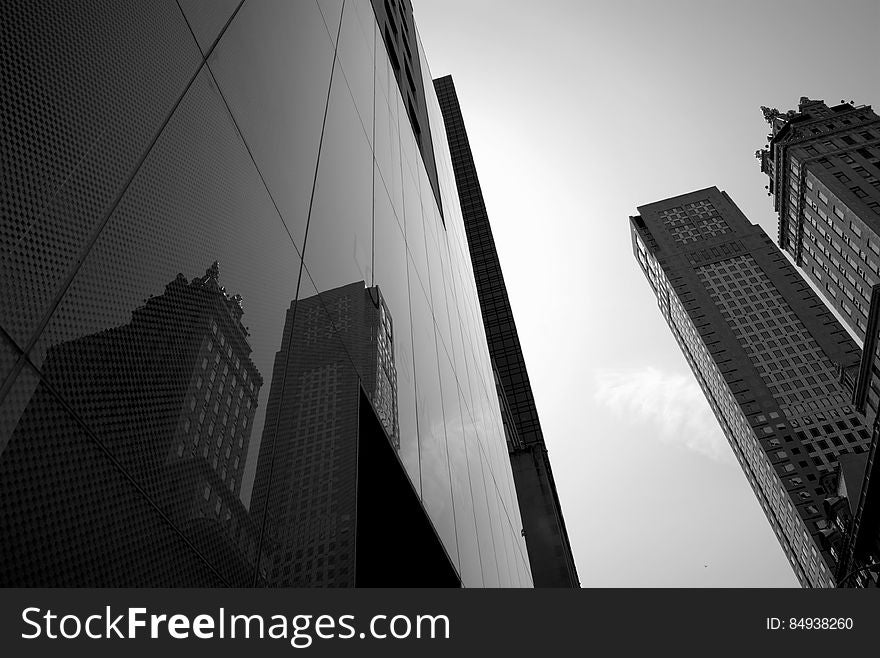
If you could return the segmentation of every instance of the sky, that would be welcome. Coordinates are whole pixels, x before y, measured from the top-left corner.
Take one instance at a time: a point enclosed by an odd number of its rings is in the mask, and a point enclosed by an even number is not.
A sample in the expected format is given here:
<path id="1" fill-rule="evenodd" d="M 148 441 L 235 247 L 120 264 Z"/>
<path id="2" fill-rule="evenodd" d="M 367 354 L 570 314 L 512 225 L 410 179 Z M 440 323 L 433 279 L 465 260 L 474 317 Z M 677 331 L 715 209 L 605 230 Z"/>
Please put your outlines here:
<path id="1" fill-rule="evenodd" d="M 791 568 L 656 305 L 655 298 L 632 256 L 628 219 L 642 205 L 713 185 L 727 192 L 746 215 L 776 239 L 776 220 L 754 152 L 768 141 L 760 106 L 795 109 L 800 96 L 880 106 L 880 1 L 742 0 L 612 0 L 411 0 L 432 76 L 453 75 L 487 206 L 582 586 L 587 587 L 798 587 Z"/>

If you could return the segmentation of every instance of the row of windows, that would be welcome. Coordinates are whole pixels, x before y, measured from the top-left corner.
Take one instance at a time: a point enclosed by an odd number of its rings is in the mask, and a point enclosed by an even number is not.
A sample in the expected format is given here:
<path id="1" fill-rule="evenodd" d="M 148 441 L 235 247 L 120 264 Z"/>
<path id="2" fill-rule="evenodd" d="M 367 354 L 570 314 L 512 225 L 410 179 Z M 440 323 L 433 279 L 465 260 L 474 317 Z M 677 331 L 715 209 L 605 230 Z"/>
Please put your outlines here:
<path id="1" fill-rule="evenodd" d="M 734 397 L 697 334 L 682 308 L 673 314 L 682 323 L 690 326 L 690 356 L 695 363 L 701 364 L 701 369 L 712 390 L 713 408 L 725 418 L 724 427 L 733 429 L 733 436 L 727 436 L 739 449 L 735 453 L 774 526 L 777 518 L 784 520 L 785 528 L 783 545 L 789 543 L 802 549 L 805 555 L 808 550 L 818 556 L 801 519 L 791 501 L 790 495 L 785 489 L 760 442 L 745 420 L 743 409 Z M 762 292 L 755 289 L 755 284 L 761 283 L 756 270 L 746 273 L 742 271 L 743 258 L 733 259 L 698 269 L 705 284 L 707 271 L 713 270 L 715 280 L 731 282 L 736 275 L 740 279 L 736 288 L 744 293 L 747 300 L 753 302 L 759 299 Z M 816 557 L 812 562 L 805 559 L 800 567 L 815 571 L 822 561 Z M 768 414 L 774 420 L 779 420 L 779 414 L 775 411 Z M 789 486 L 800 486 L 790 482 Z"/>
<path id="2" fill-rule="evenodd" d="M 806 225 L 803 232 L 807 240 L 804 244 L 804 251 L 815 261 L 818 267 L 812 265 L 808 271 L 812 273 L 813 277 L 828 293 L 845 314 L 853 319 L 860 330 L 865 331 L 867 314 L 870 303 L 870 288 L 876 283 L 867 274 L 860 264 L 853 259 L 848 253 L 844 253 L 840 247 L 820 226 L 816 226 L 816 234 Z M 856 279 L 854 274 L 847 270 L 841 261 L 834 257 L 816 235 L 820 235 L 832 247 L 841 254 L 846 262 L 855 270 L 860 279 Z M 858 250 L 863 263 L 876 273 L 878 264 L 860 250 Z M 849 303 L 837 297 L 839 292 L 843 292 Z M 824 255 L 831 263 L 831 267 L 822 259 Z M 844 285 L 838 273 L 843 275 L 842 279 L 850 284 Z M 860 315 L 854 317 L 854 311 Z M 811 217 L 811 223 L 816 222 Z"/>
<path id="3" fill-rule="evenodd" d="M 671 291 L 665 275 L 654 257 L 646 252 L 637 239 L 637 255 L 657 295 L 659 304 L 691 366 L 698 375 L 699 382 L 733 447 L 747 477 L 764 505 L 773 510 L 767 514 L 773 524 L 779 518 L 785 527 L 783 545 L 790 545 L 803 554 L 801 568 L 811 573 L 811 583 L 819 584 L 817 573 L 825 573 L 827 568 L 816 552 L 803 520 L 797 512 L 790 496 L 749 424 L 742 408 L 724 379 L 681 302 Z M 770 298 L 769 292 L 755 289 L 754 284 L 761 283 L 755 271 L 745 279 L 749 286 L 737 286 L 738 291 L 744 291 L 751 311 L 762 312 L 761 321 L 776 319 L 762 315 L 770 308 L 765 304 Z M 790 353 L 777 349 L 782 359 L 802 358 L 793 348 Z M 732 283 L 735 273 L 728 270 L 721 279 Z M 732 297 L 734 293 L 732 286 L 718 293 Z M 811 495 L 805 491 L 799 491 L 798 502 Z M 790 348 L 773 340 L 774 348 Z M 793 314 L 779 319 L 795 319 Z M 789 340 L 790 336 L 779 336 L 780 340 Z M 789 482 L 788 487 L 804 487 Z M 769 440 L 779 442 L 772 436 Z"/>
<path id="4" fill-rule="evenodd" d="M 875 254 L 880 255 L 880 244 L 869 236 L 867 240 L 863 240 L 863 229 L 856 221 L 849 221 L 849 229 L 855 237 L 851 237 L 839 226 L 824 213 L 811 198 L 806 197 L 807 203 L 840 238 L 842 242 L 852 249 L 852 253 L 857 253 L 864 264 L 876 274 L 880 274 L 880 267 L 862 248 L 863 243 Z M 853 268 L 859 272 L 860 276 L 865 276 L 864 271 L 859 263 L 850 258 L 840 245 L 833 240 L 810 212 L 805 209 L 803 218 L 821 235 L 825 238 L 836 252 L 848 260 Z M 826 249 L 826 256 L 831 257 Z M 869 286 L 874 284 L 869 282 Z"/>
<path id="5" fill-rule="evenodd" d="M 700 274 L 710 293 L 721 293 L 721 288 L 729 289 L 731 294 L 718 298 L 719 307 L 724 308 L 725 317 L 758 370 L 765 378 L 771 391 L 777 393 L 794 389 L 796 385 L 804 388 L 797 397 L 802 400 L 806 397 L 824 397 L 825 393 L 835 392 L 836 388 L 830 364 L 823 364 L 821 351 L 751 256 L 741 258 L 704 268 Z M 790 454 L 781 449 L 772 452 L 783 472 L 794 474 L 785 481 L 789 490 L 804 486 L 804 477 L 796 475 L 798 468 L 787 460 L 801 451 L 795 447 Z M 770 446 L 782 444 L 775 438 L 769 438 L 777 432 L 785 432 L 787 425 L 783 422 L 764 424 L 767 419 L 763 413 L 751 418 L 758 435 L 768 437 Z M 805 490 L 797 492 L 798 501 L 809 499 L 812 495 Z M 800 525 L 789 518 L 789 531 Z M 767 344 L 767 335 L 773 335 L 774 347 Z M 735 278 L 735 285 L 717 282 L 728 281 L 728 277 Z M 802 459 L 798 464 L 802 469 L 808 466 L 808 462 Z M 808 474 L 807 479 L 816 480 L 814 475 Z M 770 418 L 779 421 L 778 415 Z M 754 298 L 762 300 L 755 304 Z"/>
<path id="6" fill-rule="evenodd" d="M 850 167 L 849 170 L 857 174 L 876 189 L 880 190 L 880 179 L 875 175 L 871 173 L 861 164 L 857 164 L 855 159 L 848 153 L 840 153 L 837 157 Z M 866 189 L 859 184 L 847 185 L 847 189 L 858 198 L 864 201 L 867 206 L 874 212 L 880 214 L 880 203 L 875 199 L 870 199 L 871 195 Z M 878 148 L 860 147 L 852 151 L 864 158 L 880 170 L 880 160 L 878 160 Z M 832 175 L 844 185 L 852 182 L 849 176 L 844 171 L 834 171 Z M 827 158 L 820 158 L 817 162 L 827 169 L 835 169 L 836 164 Z M 811 154 L 816 154 L 816 149 L 812 147 L 806 147 L 806 151 Z M 806 184 L 808 189 L 813 190 L 813 184 L 808 177 Z M 820 197 L 827 204 L 827 197 L 820 191 Z M 797 185 L 792 182 L 791 188 L 797 191 Z M 843 217 L 842 211 L 838 210 L 838 216 Z M 796 206 L 796 200 L 792 199 L 792 203 Z"/>
<path id="7" fill-rule="evenodd" d="M 765 297 L 760 292 L 769 292 L 772 288 L 750 295 L 745 295 L 746 289 L 751 288 L 753 293 L 758 291 L 755 274 L 759 271 L 756 265 L 746 268 L 740 262 L 733 267 L 716 267 L 714 274 L 725 280 L 728 275 L 739 275 L 738 285 L 720 284 L 716 289 L 729 288 L 734 294 L 717 298 L 721 306 L 727 305 L 731 312 L 726 314 L 727 321 L 740 329 L 739 335 L 747 352 L 751 351 L 761 373 L 768 375 L 771 381 L 778 381 L 780 372 L 788 382 L 797 381 L 796 375 L 805 375 L 803 383 L 814 385 L 799 393 L 795 398 L 801 401 L 812 392 L 820 400 L 830 400 L 821 393 L 839 393 L 833 366 L 816 346 L 811 350 L 806 344 L 812 340 L 805 331 L 800 331 L 790 322 L 792 314 L 787 310 L 779 310 L 775 328 L 760 332 L 761 338 L 766 339 L 768 333 L 788 334 L 790 345 L 801 344 L 789 352 L 785 362 L 781 361 L 782 350 L 765 348 L 759 351 L 760 341 L 754 342 L 748 338 L 756 338 L 756 311 L 760 312 L 762 321 L 769 325 L 764 303 Z M 851 416 L 852 421 L 859 426 L 861 440 L 840 420 L 838 428 L 841 438 L 827 425 L 823 427 L 826 433 L 831 432 L 833 445 L 823 452 L 811 449 L 807 452 L 810 461 L 796 457 L 802 454 L 801 448 L 791 447 L 790 453 L 779 449 L 772 453 L 785 473 L 790 473 L 794 476 L 786 479 L 787 486 L 796 488 L 804 484 L 804 477 L 795 474 L 798 469 L 790 460 L 797 459 L 798 467 L 805 468 L 812 464 L 821 470 L 829 470 L 839 455 L 848 451 L 859 451 L 867 433 L 855 417 Z M 804 414 L 812 409 L 802 403 L 785 412 L 794 426 L 811 422 L 815 419 Z M 771 435 L 786 428 L 785 424 L 765 425 L 767 419 L 764 414 L 758 414 L 751 419 L 757 430 L 764 435 Z M 786 302 L 775 293 L 770 307 L 779 307 Z M 816 562 L 809 560 L 811 577 L 815 577 Z M 847 398 L 841 395 L 834 395 L 839 405 Z M 805 559 L 806 544 L 801 544 L 801 558 Z M 771 438 L 770 445 L 782 446 L 778 439 Z M 833 410 L 849 413 L 851 408 L 843 407 Z M 810 495 L 799 491 L 799 498 L 805 499 Z M 759 305 L 752 302 L 755 296 L 762 300 Z M 806 479 L 815 481 L 815 476 L 808 474 Z M 782 335 L 777 335 L 778 340 L 785 340 Z M 806 355 L 809 367 L 801 355 Z M 706 288 L 712 289 L 710 281 Z M 739 301 L 740 307 L 733 307 Z M 799 438 L 805 436 L 799 431 Z M 814 427 L 813 434 L 818 434 Z"/>
<path id="8" fill-rule="evenodd" d="M 804 147 L 805 152 L 812 156 L 816 156 L 823 153 L 827 153 L 868 142 L 874 141 L 878 137 L 869 130 L 864 130 L 857 133 L 850 133 L 826 139 L 820 142 L 814 142 Z M 812 134 L 817 135 L 823 132 L 817 125 L 810 128 Z M 832 130 L 842 127 L 831 124 L 826 124 L 825 128 Z M 844 119 L 844 123 L 851 125 L 849 120 Z M 857 135 L 859 139 L 855 139 L 854 135 Z"/>

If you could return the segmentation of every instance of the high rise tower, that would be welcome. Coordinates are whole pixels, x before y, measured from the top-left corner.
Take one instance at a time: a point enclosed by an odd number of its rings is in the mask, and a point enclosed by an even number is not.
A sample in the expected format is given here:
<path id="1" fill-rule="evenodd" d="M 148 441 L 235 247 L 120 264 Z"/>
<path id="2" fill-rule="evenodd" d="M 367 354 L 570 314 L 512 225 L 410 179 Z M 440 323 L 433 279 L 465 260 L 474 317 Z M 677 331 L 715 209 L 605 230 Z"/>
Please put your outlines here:
<path id="1" fill-rule="evenodd" d="M 378 287 L 366 288 L 362 281 L 293 302 L 287 312 L 281 346 L 276 355 L 251 509 L 255 519 L 264 519 L 267 582 L 272 586 L 341 587 L 376 585 L 459 586 L 459 580 L 395 455 L 400 443 L 397 407 L 397 380 L 394 359 L 393 319 Z"/>
<path id="2" fill-rule="evenodd" d="M 878 435 L 877 420 L 880 403 L 880 361 L 877 354 L 878 324 L 880 317 L 880 141 L 880 117 L 869 107 L 844 102 L 830 107 L 822 101 L 802 97 L 796 110 L 780 113 L 777 109 L 761 108 L 771 128 L 768 146 L 757 152 L 779 219 L 779 242 L 864 344 L 862 363 L 846 373 L 854 405 L 865 414 L 873 435 L 871 450 L 861 460 L 838 472 L 838 498 L 847 500 L 832 505 L 840 530 L 848 535 L 843 542 L 840 577 L 880 559 L 880 489 L 876 486 L 880 473 L 875 473 Z M 856 583 L 868 582 L 860 576 Z"/>
<path id="3" fill-rule="evenodd" d="M 630 218 L 634 253 L 655 294 L 661 310 L 698 381 L 802 586 L 833 587 L 837 560 L 824 537 L 831 531 L 822 506 L 827 494 L 822 477 L 832 472 L 842 454 L 864 452 L 869 437 L 861 416 L 850 403 L 848 390 L 839 381 L 839 371 L 858 363 L 860 354 L 856 344 L 760 227 L 751 224 L 726 194 L 712 187 L 640 207 L 638 216 Z"/>
<path id="4" fill-rule="evenodd" d="M 451 75 L 434 80 L 446 130 L 485 330 L 496 376 L 497 389 L 530 560 L 535 585 L 539 587 L 579 587 L 579 581 L 543 434 L 501 268 L 454 84 Z"/>

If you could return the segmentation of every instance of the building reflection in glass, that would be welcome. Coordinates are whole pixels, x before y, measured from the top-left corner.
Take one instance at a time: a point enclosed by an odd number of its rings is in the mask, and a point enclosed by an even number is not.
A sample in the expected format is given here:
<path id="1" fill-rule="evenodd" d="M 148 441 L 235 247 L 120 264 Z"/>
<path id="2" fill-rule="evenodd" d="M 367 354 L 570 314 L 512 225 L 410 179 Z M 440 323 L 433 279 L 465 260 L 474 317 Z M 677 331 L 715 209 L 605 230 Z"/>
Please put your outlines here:
<path id="1" fill-rule="evenodd" d="M 42 366 L 43 375 L 0 458 L 0 528 L 4 554 L 2 580 L 9 584 L 72 585 L 188 585 L 243 584 L 251 580 L 258 541 L 254 525 L 239 497 L 262 377 L 251 360 L 240 296 L 230 296 L 219 282 L 219 264 L 215 262 L 204 275 L 189 281 L 181 274 L 134 312 L 128 324 L 55 345 L 48 350 Z M 61 399 L 86 399 L 73 416 Z"/>
<path id="2" fill-rule="evenodd" d="M 396 371 L 394 363 L 392 319 L 377 285 L 369 288 L 361 281 L 292 302 L 286 316 L 281 349 L 276 355 L 252 502 L 253 514 L 265 510 L 270 560 L 269 583 L 276 586 L 353 586 L 355 573 L 359 413 L 360 390 L 367 396 L 392 446 L 399 447 Z"/>
<path id="3" fill-rule="evenodd" d="M 9 49 L 27 56 L 0 93 L 9 112 L 10 182 L 0 192 L 12 224 L 0 238 L 0 292 L 5 303 L 0 325 L 0 582 L 40 585 L 247 585 L 284 582 L 389 586 L 423 584 L 435 565 L 434 585 L 531 586 L 532 580 L 467 242 L 440 106 L 409 4 L 286 2 L 210 3 L 217 11 L 193 8 L 207 3 L 150 3 L 116 0 L 104 3 L 43 3 L 7 16 Z M 357 447 L 357 471 L 330 515 L 356 535 L 346 561 L 337 542 L 333 570 L 354 569 L 347 579 L 326 569 L 330 544 L 306 527 L 327 524 L 325 501 L 350 473 L 350 446 Z M 357 307 L 377 283 L 385 303 L 372 308 L 378 333 L 363 347 L 360 330 L 341 321 L 334 289 L 362 280 Z M 331 492 L 310 493 L 324 483 L 305 470 L 306 452 L 328 440 L 321 426 L 338 438 Z M 216 258 L 223 263 L 223 283 L 244 296 L 246 313 L 236 321 L 235 299 L 219 292 L 216 274 L 191 279 Z M 285 311 L 322 291 L 311 325 L 300 314 L 284 340 Z M 275 462 L 260 505 L 254 498 L 260 458 L 271 446 Z M 279 351 L 289 359 L 283 389 L 259 384 L 256 369 L 268 380 Z M 56 63 L 71 51 L 102 66 L 59 67 Z M 316 513 L 285 499 L 306 487 Z M 307 415 L 336 405 L 341 411 L 336 424 Z M 310 353 L 325 345 L 335 372 Z M 301 541 L 305 546 L 299 576 L 290 577 Z M 302 508 L 295 524 L 278 522 Z M 269 415 L 270 390 L 278 408 Z"/>

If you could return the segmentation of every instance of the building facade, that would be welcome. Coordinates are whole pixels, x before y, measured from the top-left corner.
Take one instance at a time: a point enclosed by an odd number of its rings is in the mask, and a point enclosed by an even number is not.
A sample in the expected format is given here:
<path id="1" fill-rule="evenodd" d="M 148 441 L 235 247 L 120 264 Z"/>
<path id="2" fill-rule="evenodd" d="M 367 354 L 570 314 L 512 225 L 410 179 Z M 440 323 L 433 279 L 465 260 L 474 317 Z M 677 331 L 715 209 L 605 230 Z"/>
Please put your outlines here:
<path id="1" fill-rule="evenodd" d="M 880 279 L 880 242 L 877 237 L 880 223 L 880 118 L 867 106 L 855 106 L 846 102 L 829 108 L 823 101 L 815 101 L 803 97 L 797 110 L 782 114 L 777 110 L 762 108 L 771 129 L 768 147 L 758 151 L 762 172 L 768 175 L 770 193 L 779 216 L 779 244 L 823 293 L 860 339 L 864 341 L 867 332 L 872 289 Z"/>
<path id="2" fill-rule="evenodd" d="M 880 560 L 880 492 L 868 485 L 879 480 L 874 459 L 878 441 L 877 418 L 880 405 L 880 366 L 877 353 L 878 323 L 880 316 L 880 137 L 880 118 L 870 107 L 844 102 L 829 107 L 824 101 L 802 97 L 797 109 L 782 113 L 773 108 L 761 108 L 771 129 L 766 147 L 756 152 L 779 218 L 779 242 L 863 344 L 863 362 L 846 373 L 854 405 L 865 413 L 874 437 L 869 451 L 858 466 L 838 470 L 838 489 L 848 504 L 831 503 L 840 531 L 829 539 L 843 555 L 838 576 L 850 583 L 844 576 Z M 857 573 L 855 583 L 867 584 L 868 573 Z M 877 583 L 877 573 L 871 575 L 871 582 Z"/>
<path id="3" fill-rule="evenodd" d="M 825 541 L 830 524 L 822 504 L 831 493 L 826 490 L 825 477 L 833 472 L 841 455 L 864 453 L 870 441 L 863 417 L 851 403 L 848 388 L 840 382 L 839 371 L 858 364 L 861 353 L 853 340 L 760 227 L 752 225 L 725 193 L 710 188 L 639 207 L 639 215 L 630 219 L 634 253 L 657 298 L 658 304 L 700 385 L 802 586 L 833 588 L 838 558 Z"/>
<path id="4" fill-rule="evenodd" d="M 0 241 L 0 463 L 4 471 L 0 516 L 3 584 L 74 585 L 282 584 L 285 567 L 315 576 L 297 584 L 381 584 L 392 568 L 418 569 L 421 547 L 449 568 L 432 582 L 467 586 L 532 586 L 531 571 L 442 115 L 408 1 L 358 2 L 108 2 L 69 4 L 4 3 L 2 73 L 3 221 Z M 353 492 L 356 508 L 354 579 L 332 581 L 327 567 L 328 535 L 282 549 L 265 500 L 291 495 L 297 452 L 311 447 L 289 427 L 326 441 L 323 431 L 352 442 L 363 465 Z M 193 317 L 181 304 L 169 304 L 161 322 L 146 313 L 137 333 L 118 329 L 132 322 L 132 309 L 157 307 L 189 279 L 168 285 L 179 271 L 190 276 L 218 260 L 242 329 L 201 335 L 213 348 L 204 369 L 175 346 Z M 114 438 L 124 423 L 151 417 L 151 405 L 169 412 L 161 433 L 144 423 L 133 453 L 174 464 L 196 459 L 199 468 L 177 468 L 175 489 L 155 487 Z M 346 325 L 338 291 L 354 283 L 379 293 L 389 322 L 364 352 L 361 333 Z M 345 381 L 355 383 L 356 436 L 328 416 Z M 333 353 L 339 386 L 318 362 L 276 369 L 279 353 L 295 360 L 317 345 Z M 277 373 L 303 373 L 302 365 L 315 371 L 298 404 L 285 404 L 292 390 L 275 388 Z M 106 389 L 99 405 L 58 356 L 66 352 Z M 76 355 L 99 336 L 112 336 L 118 358 L 86 362 Z M 50 545 L 59 560 L 53 568 L 26 569 L 27 556 Z M 308 489 L 318 509 L 340 516 L 321 487 Z M 121 541 L 108 548 L 104 531 L 89 519 L 110 520 Z M 220 542 L 226 523 L 238 527 L 230 548 Z M 138 396 L 112 382 L 136 382 L 150 394 Z M 258 462 L 274 453 L 275 463 L 260 480 Z M 220 288 L 211 269 L 199 285 Z M 171 514 L 170 496 L 191 516 Z M 247 537 L 244 559 L 238 555 L 242 524 Z M 295 551 L 321 548 L 299 564 Z M 322 483 L 316 462 L 308 476 Z M 413 522 L 413 533 L 391 534 Z M 27 515 L 28 504 L 49 513 Z"/>
<path id="5" fill-rule="evenodd" d="M 443 115 L 464 222 L 490 354 L 497 374 L 497 388 L 532 571 L 535 587 L 579 587 L 579 581 L 545 442 L 488 216 L 455 87 L 451 75 L 433 81 Z"/>

